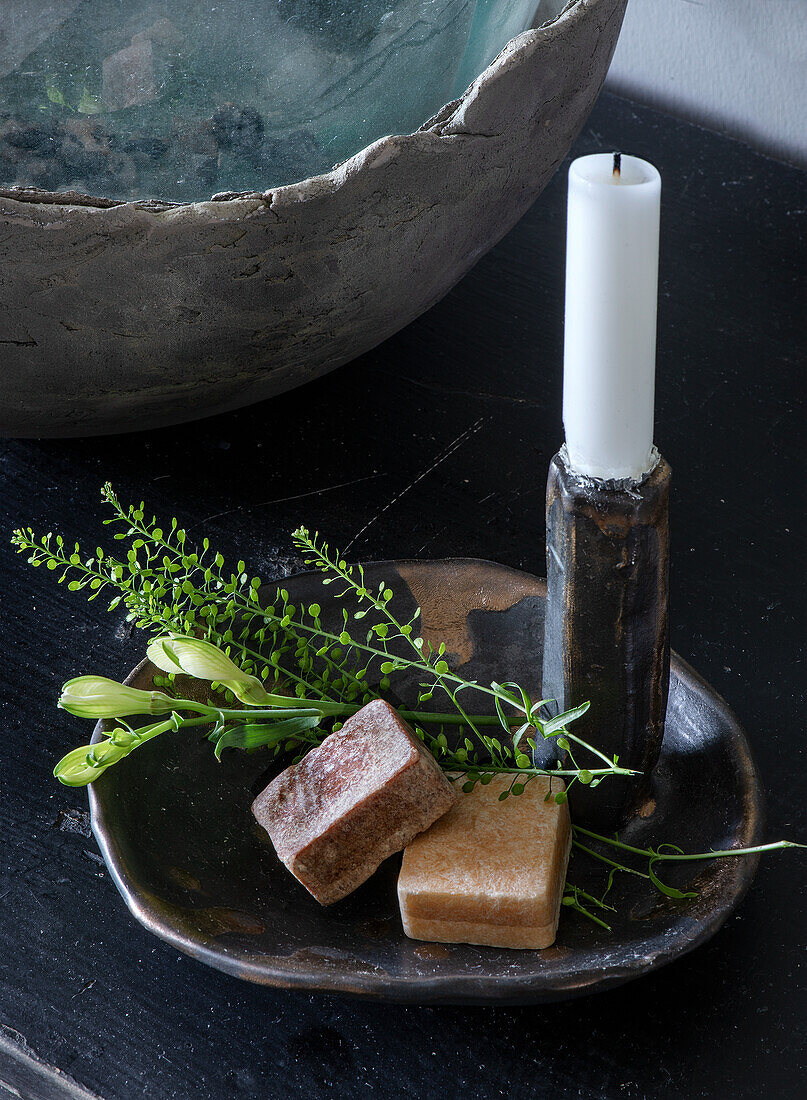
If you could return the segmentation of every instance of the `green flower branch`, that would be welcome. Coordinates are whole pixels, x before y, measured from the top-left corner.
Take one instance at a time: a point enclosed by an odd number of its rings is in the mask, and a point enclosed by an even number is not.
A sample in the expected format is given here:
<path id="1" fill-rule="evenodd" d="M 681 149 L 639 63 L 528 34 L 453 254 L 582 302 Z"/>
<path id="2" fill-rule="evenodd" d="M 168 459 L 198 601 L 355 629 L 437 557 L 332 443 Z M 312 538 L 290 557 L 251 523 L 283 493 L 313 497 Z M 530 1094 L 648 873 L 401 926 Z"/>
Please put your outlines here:
<path id="1" fill-rule="evenodd" d="M 126 686 L 101 676 L 80 676 L 65 683 L 58 705 L 76 717 L 122 719 L 126 716 L 171 713 L 171 719 L 138 729 L 117 727 L 109 737 L 68 753 L 56 766 L 54 774 L 65 785 L 83 785 L 93 781 L 108 768 L 160 733 L 177 732 L 183 727 L 210 724 L 217 759 L 225 747 L 252 749 L 266 746 L 293 756 L 322 741 L 329 733 L 326 723 L 343 720 L 356 713 L 363 704 L 291 696 L 267 691 L 259 679 L 243 671 L 223 651 L 204 639 L 170 635 L 153 639 L 147 650 L 148 659 L 160 670 L 172 676 L 184 674 L 209 683 L 212 689 L 224 689 L 247 706 L 234 708 Z M 499 797 L 522 793 L 526 783 L 540 774 L 562 777 L 571 783 L 580 777 L 580 770 L 557 767 L 550 771 L 534 767 L 528 757 L 508 765 L 480 763 L 473 742 L 466 739 L 465 748 L 450 749 L 445 734 L 428 732 L 423 726 L 462 722 L 458 715 L 402 710 L 401 716 L 417 724 L 417 731 L 452 778 L 467 777 L 463 789 L 470 790 L 478 781 L 486 785 L 497 772 L 513 773 L 511 788 Z M 558 790 L 554 796 L 557 802 L 566 801 L 566 790 Z M 480 722 L 498 722 L 498 718 L 478 716 Z M 610 774 L 610 769 L 597 769 L 595 774 Z"/>
<path id="2" fill-rule="evenodd" d="M 466 787 L 502 771 L 515 775 L 509 792 L 516 794 L 538 774 L 563 776 L 568 787 L 577 782 L 595 786 L 605 778 L 634 774 L 569 731 L 568 726 L 586 711 L 588 703 L 551 719 L 538 714 L 545 701 L 534 703 L 520 685 L 470 682 L 448 667 L 444 644 L 435 649 L 414 631 L 421 610 L 416 609 L 410 621 L 402 624 L 389 609 L 394 594 L 383 582 L 375 593 L 366 588 L 362 566 L 352 567 L 301 528 L 293 537 L 309 563 L 324 573 L 323 583 L 342 583 L 341 599 L 350 594 L 356 605 L 352 613 L 343 607 L 341 630 L 325 629 L 317 602 L 297 609 L 282 586 L 268 606 L 261 600 L 262 580 L 248 575 L 244 561 L 239 561 L 235 572 L 225 572 L 224 559 L 204 538 L 200 552 L 187 547 L 187 535 L 174 518 L 166 529 L 145 517 L 144 503 L 124 509 L 108 484 L 101 493 L 114 512 L 104 523 L 120 526 L 113 538 L 130 541 L 125 557 L 118 558 L 97 548 L 94 556 L 84 557 L 77 543 L 71 552 L 60 535 L 37 537 L 30 528 L 16 530 L 12 541 L 34 566 L 44 566 L 72 591 L 85 591 L 91 601 L 111 589 L 110 611 L 123 604 L 129 620 L 146 629 L 211 642 L 229 660 L 235 659 L 238 673 L 283 692 L 289 686 L 305 716 L 341 721 L 378 694 L 370 689 L 370 677 L 379 680 L 379 692 L 388 691 L 397 672 L 413 672 L 420 678 L 419 703 L 428 703 L 437 691 L 443 693 L 455 711 L 436 713 L 423 709 L 402 711 L 446 769 L 467 775 Z M 572 767 L 537 768 L 533 756 L 539 740 L 554 740 L 561 751 L 571 752 L 572 745 L 593 755 L 595 766 L 583 767 L 572 758 Z M 470 688 L 493 700 L 496 714 L 471 715 L 458 696 Z M 445 733 L 432 734 L 429 726 L 463 728 L 469 736 L 458 748 L 450 749 Z M 381 619 L 357 636 L 355 626 L 371 612 Z M 394 652 L 390 644 L 403 639 L 410 655 Z M 231 693 L 233 684 L 221 675 L 215 680 Z M 177 664 L 165 669 L 171 678 L 182 666 Z M 562 802 L 567 792 L 558 790 L 554 796 Z M 175 699 L 176 713 L 183 709 Z M 252 721 L 246 713 L 239 720 Z"/>

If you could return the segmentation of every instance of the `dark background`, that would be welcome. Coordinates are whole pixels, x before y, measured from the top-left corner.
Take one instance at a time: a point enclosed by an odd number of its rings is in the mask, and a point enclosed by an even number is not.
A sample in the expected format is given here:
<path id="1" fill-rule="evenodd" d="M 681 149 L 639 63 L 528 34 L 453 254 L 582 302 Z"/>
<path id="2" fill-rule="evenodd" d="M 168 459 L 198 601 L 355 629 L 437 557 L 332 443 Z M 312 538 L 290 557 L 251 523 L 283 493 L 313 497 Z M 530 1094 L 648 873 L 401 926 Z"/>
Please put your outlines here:
<path id="1" fill-rule="evenodd" d="M 255 988 L 179 955 L 138 926 L 118 897 L 87 830 L 86 793 L 60 787 L 49 775 L 55 760 L 87 731 L 83 723 L 53 709 L 61 681 L 86 670 L 122 678 L 142 656 L 143 638 L 131 637 L 121 617 L 64 590 L 2 547 L 0 835 L 0 1080 L 25 1097 L 85 1096 L 53 1066 L 105 1100 L 119 1098 L 544 1096 L 605 1097 L 801 1097 L 805 1064 L 804 908 L 806 853 L 766 856 L 748 898 L 713 941 L 662 971 L 609 993 L 542 1008 L 408 1008 Z M 179 522 L 266 578 L 298 567 L 288 535 L 299 522 L 320 530 L 355 558 L 479 556 L 544 574 L 544 487 L 548 461 L 560 443 L 565 170 L 522 221 L 440 305 L 385 345 L 325 379 L 252 409 L 169 430 L 87 441 L 12 441 L 1 444 L 0 537 L 23 523 L 77 537 L 90 549 L 104 540 L 98 489 L 109 478 L 124 501 L 146 499 L 149 509 Z M 654 161 L 664 176 L 656 443 L 673 467 L 672 645 L 727 698 L 746 728 L 769 796 L 769 838 L 807 838 L 803 652 L 804 603 L 805 175 L 727 139 L 604 94 L 573 153 L 621 148 Z"/>

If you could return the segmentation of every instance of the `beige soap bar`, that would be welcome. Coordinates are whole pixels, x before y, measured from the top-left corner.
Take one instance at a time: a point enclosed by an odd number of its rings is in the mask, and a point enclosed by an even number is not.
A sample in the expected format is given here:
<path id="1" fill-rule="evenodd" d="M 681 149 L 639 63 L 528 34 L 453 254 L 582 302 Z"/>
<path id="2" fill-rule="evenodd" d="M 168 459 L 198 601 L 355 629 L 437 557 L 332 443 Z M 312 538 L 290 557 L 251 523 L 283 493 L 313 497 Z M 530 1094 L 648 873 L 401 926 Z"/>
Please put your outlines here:
<path id="1" fill-rule="evenodd" d="M 535 777 L 520 795 L 499 802 L 499 794 L 510 786 L 510 776 L 495 776 L 487 786 L 479 784 L 469 794 L 461 793 L 452 809 L 406 847 L 398 883 L 398 895 L 404 930 L 409 937 L 419 940 L 468 943 L 513 948 L 546 948 L 555 940 L 571 842 L 571 829 L 567 803 L 544 802 L 549 786 L 549 777 Z M 552 779 L 553 793 L 563 789 L 562 780 Z"/>
<path id="2" fill-rule="evenodd" d="M 341 730 L 328 736 L 320 745 L 275 778 L 253 802 L 253 815 L 268 833 L 282 862 L 320 903 L 327 906 L 341 899 L 361 885 L 386 858 L 404 848 L 416 834 L 427 828 L 453 805 L 457 794 L 424 745 L 388 703 L 374 699 L 346 721 Z"/>

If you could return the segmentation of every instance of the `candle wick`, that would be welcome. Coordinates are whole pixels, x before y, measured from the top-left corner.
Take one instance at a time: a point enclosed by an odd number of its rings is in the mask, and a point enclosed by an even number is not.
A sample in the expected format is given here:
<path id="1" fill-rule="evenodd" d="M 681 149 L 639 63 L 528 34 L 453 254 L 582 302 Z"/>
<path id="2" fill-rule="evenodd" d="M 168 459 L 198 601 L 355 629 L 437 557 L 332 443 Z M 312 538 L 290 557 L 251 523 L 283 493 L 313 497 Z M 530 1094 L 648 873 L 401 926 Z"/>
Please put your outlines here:
<path id="1" fill-rule="evenodd" d="M 619 178 L 621 177 L 621 164 L 622 154 L 616 151 L 613 155 L 613 176 Z"/>

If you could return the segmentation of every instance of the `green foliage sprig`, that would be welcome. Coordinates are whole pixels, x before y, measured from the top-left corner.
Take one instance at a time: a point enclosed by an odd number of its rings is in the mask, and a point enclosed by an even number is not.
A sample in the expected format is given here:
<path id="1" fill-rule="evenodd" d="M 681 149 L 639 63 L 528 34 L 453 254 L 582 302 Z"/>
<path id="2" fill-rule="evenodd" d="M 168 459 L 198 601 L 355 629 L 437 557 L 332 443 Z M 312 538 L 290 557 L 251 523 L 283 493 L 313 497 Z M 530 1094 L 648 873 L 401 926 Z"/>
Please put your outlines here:
<path id="1" fill-rule="evenodd" d="M 49 104 L 42 104 L 41 109 L 45 110 L 51 105 L 55 105 L 68 111 L 86 115 L 96 115 L 103 112 L 103 104 L 100 98 L 91 93 L 85 85 L 74 107 L 69 103 L 64 94 L 57 85 L 55 77 L 47 76 L 45 86 L 45 93 Z"/>
<path id="2" fill-rule="evenodd" d="M 675 901 L 683 901 L 697 898 L 698 894 L 690 890 L 681 890 L 666 883 L 659 877 L 659 864 L 711 861 L 715 859 L 743 857 L 791 848 L 807 848 L 804 844 L 783 840 L 760 845 L 687 854 L 677 845 L 665 843 L 645 848 L 629 845 L 616 836 L 605 836 L 578 825 L 572 825 L 572 848 L 610 867 L 605 888 L 599 898 L 566 881 L 562 905 L 576 910 L 610 932 L 611 925 L 591 911 L 590 905 L 601 911 L 616 912 L 615 907 L 606 902 L 618 872 L 646 879 L 662 895 Z M 645 870 L 621 862 L 583 842 L 581 838 L 612 850 L 627 853 L 642 860 Z"/>
<path id="3" fill-rule="evenodd" d="M 595 787 L 608 775 L 632 773 L 618 767 L 618 757 L 610 758 L 566 728 L 589 709 L 588 701 L 555 717 L 540 717 L 540 712 L 550 700 L 532 701 L 524 688 L 515 683 L 485 685 L 466 679 L 450 668 L 445 658 L 445 642 L 435 646 L 416 631 L 420 607 L 405 624 L 400 622 L 389 608 L 394 594 L 382 580 L 374 591 L 367 586 L 362 565 L 349 566 L 328 544 L 301 527 L 292 536 L 306 563 L 324 574 L 323 584 L 341 584 L 341 591 L 333 593 L 337 599 L 353 598 L 358 606 L 352 618 L 359 621 L 372 609 L 381 620 L 369 626 L 363 642 L 356 643 L 347 632 L 349 613 L 343 608 L 344 629 L 339 642 L 360 648 L 379 664 L 381 690 L 390 688 L 390 676 L 399 671 L 420 671 L 426 679 L 419 682 L 419 703 L 430 702 L 437 692 L 446 696 L 475 741 L 466 737 L 462 746 L 450 749 L 445 734 L 425 738 L 444 770 L 468 776 L 462 788 L 468 793 L 478 782 L 489 783 L 494 774 L 512 773 L 511 787 L 500 794 L 500 800 L 522 793 L 526 784 L 537 775 L 564 774 L 570 781 L 554 795 L 556 802 L 564 802 L 574 781 Z M 459 696 L 471 689 L 491 697 L 505 741 L 482 732 L 480 718 L 469 715 Z M 573 767 L 564 771 L 536 768 L 526 748 L 535 753 L 538 737 L 555 739 L 558 748 L 570 755 Z M 601 767 L 579 768 L 572 753 L 572 744 L 594 755 Z M 390 646 L 400 640 L 415 656 L 403 657 Z"/>
<path id="4" fill-rule="evenodd" d="M 319 603 L 297 608 L 286 589 L 279 587 L 270 603 L 261 599 L 262 581 L 239 560 L 235 572 L 226 570 L 223 556 L 204 537 L 200 551 L 191 548 L 176 518 L 166 528 L 146 516 L 144 503 L 124 508 L 108 483 L 101 494 L 114 513 L 103 523 L 116 526 L 113 539 L 130 544 L 119 558 L 98 547 L 92 556 L 84 556 L 76 543 L 71 551 L 61 535 L 37 537 L 30 527 L 14 531 L 13 542 L 35 567 L 44 566 L 72 591 L 84 591 L 90 601 L 111 592 L 110 612 L 123 605 L 129 621 L 147 630 L 203 640 L 219 648 L 239 673 L 276 689 L 270 712 L 209 707 L 218 753 L 226 747 L 272 746 L 275 752 L 297 753 L 326 736 L 330 729 L 377 695 L 369 688 L 372 677 L 385 692 L 398 672 L 417 673 L 420 682 L 419 703 L 428 703 L 438 691 L 453 706 L 453 711 L 401 710 L 446 770 L 464 779 L 465 790 L 502 772 L 512 773 L 513 781 L 502 797 L 520 793 L 536 774 L 563 777 L 566 786 L 550 795 L 561 803 L 574 781 L 594 786 L 606 778 L 633 774 L 569 731 L 568 726 L 586 711 L 588 703 L 550 719 L 539 715 L 544 701 L 533 702 L 519 684 L 483 684 L 465 679 L 448 667 L 443 643 L 436 649 L 415 631 L 420 609 L 405 623 L 399 622 L 390 608 L 393 592 L 383 581 L 373 593 L 366 586 L 362 566 L 353 567 L 302 528 L 292 536 L 307 562 L 324 573 L 323 582 L 342 584 L 338 599 L 353 598 L 354 610 L 343 607 L 341 630 L 325 629 Z M 86 746 L 85 766 L 74 773 L 84 782 L 123 757 L 123 741 L 132 751 L 151 737 L 130 738 L 119 733 L 114 745 Z M 572 746 L 594 755 L 592 766 L 536 767 L 531 755 L 540 740 L 554 740 L 562 751 Z M 496 714 L 470 715 L 459 696 L 470 689 L 492 698 Z M 319 718 L 318 729 L 283 726 L 284 737 L 265 720 L 273 715 L 281 720 Z M 186 700 L 174 699 L 173 731 L 186 724 L 182 710 L 199 711 Z M 467 735 L 458 747 L 450 748 L 444 727 L 460 727 Z M 380 619 L 358 635 L 355 626 L 371 612 Z M 255 724 L 260 717 L 264 729 L 233 733 L 234 727 Z M 410 649 L 405 657 L 390 647 L 401 639 Z M 64 783 L 71 773 L 57 765 L 57 774 Z M 498 737 L 484 731 L 498 726 Z"/>

